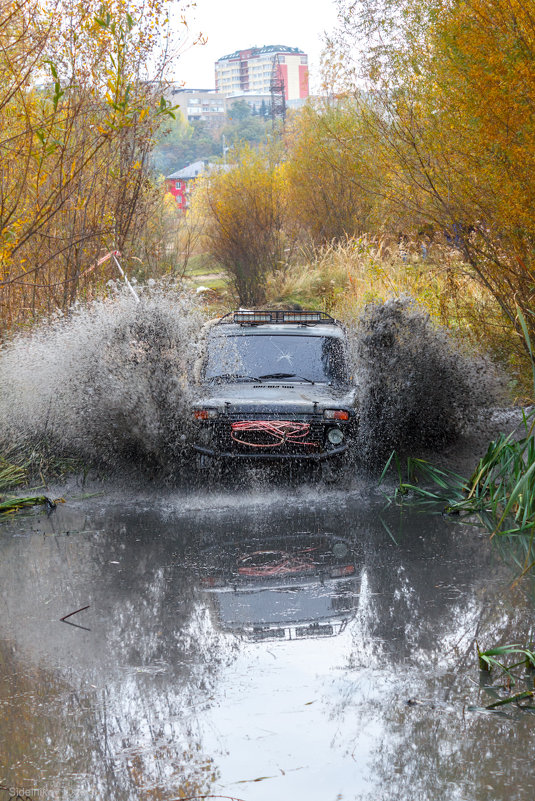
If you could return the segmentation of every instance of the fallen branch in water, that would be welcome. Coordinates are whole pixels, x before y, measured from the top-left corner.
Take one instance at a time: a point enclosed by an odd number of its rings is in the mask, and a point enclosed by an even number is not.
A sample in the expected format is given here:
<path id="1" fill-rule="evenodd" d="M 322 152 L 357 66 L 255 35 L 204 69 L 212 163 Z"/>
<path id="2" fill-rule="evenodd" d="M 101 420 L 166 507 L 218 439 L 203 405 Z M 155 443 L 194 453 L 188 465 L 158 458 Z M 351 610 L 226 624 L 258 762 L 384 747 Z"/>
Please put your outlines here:
<path id="1" fill-rule="evenodd" d="M 87 605 L 78 609 L 60 618 L 60 621 L 72 626 L 83 629 L 83 630 L 90 631 L 91 629 L 72 622 L 67 619 L 91 607 Z"/>

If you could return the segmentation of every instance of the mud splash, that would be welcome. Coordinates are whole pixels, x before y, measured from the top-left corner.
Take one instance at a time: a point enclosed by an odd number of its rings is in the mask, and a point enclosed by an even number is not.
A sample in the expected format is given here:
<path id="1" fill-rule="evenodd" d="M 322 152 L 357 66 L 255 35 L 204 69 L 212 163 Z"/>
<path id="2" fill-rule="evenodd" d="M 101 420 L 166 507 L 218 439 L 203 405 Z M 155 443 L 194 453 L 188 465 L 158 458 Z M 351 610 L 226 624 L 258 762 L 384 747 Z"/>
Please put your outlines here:
<path id="1" fill-rule="evenodd" d="M 151 468 L 174 462 L 184 444 L 191 393 L 188 374 L 195 353 L 194 344 L 203 321 L 201 313 L 190 298 L 174 290 L 147 287 L 141 294 L 140 303 L 124 292 L 118 292 L 114 297 L 75 309 L 70 315 L 35 328 L 30 335 L 18 337 L 4 348 L 0 361 L 0 424 L 4 441 L 45 445 L 60 455 L 76 455 L 88 461 L 110 464 L 127 461 Z"/>
<path id="2" fill-rule="evenodd" d="M 367 306 L 350 336 L 350 353 L 356 382 L 359 389 L 358 403 L 360 411 L 359 450 L 362 461 L 372 465 L 382 461 L 393 450 L 414 455 L 420 450 L 440 450 L 477 425 L 480 410 L 506 400 L 505 381 L 487 357 L 464 354 L 446 331 L 433 325 L 428 314 L 419 309 L 411 298 L 403 297 Z"/>
<path id="3" fill-rule="evenodd" d="M 78 456 L 89 464 L 104 464 L 122 469 L 126 465 L 148 472 L 179 476 L 185 465 L 189 471 L 190 460 L 181 460 L 191 419 L 190 406 L 196 388 L 191 375 L 204 316 L 192 298 L 178 291 L 162 287 L 143 289 L 139 305 L 128 293 L 118 292 L 114 297 L 72 310 L 67 317 L 55 319 L 6 344 L 0 357 L 0 446 L 15 443 L 43 447 L 59 456 Z M 461 354 L 445 331 L 437 330 L 409 298 L 369 306 L 348 336 L 360 411 L 359 462 L 372 465 L 382 462 L 392 449 L 413 454 L 421 449 L 436 450 L 448 445 L 473 424 L 478 408 L 495 403 L 501 389 L 496 372 L 487 360 Z"/>

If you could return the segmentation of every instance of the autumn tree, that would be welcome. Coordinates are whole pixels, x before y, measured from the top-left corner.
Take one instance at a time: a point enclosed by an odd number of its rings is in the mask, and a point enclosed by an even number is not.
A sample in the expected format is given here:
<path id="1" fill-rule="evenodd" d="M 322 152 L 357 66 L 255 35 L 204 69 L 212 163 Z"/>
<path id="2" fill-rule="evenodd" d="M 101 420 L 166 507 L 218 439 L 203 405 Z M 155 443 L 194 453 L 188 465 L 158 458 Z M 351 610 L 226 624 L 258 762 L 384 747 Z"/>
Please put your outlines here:
<path id="1" fill-rule="evenodd" d="M 225 141 L 231 146 L 245 141 L 251 145 L 259 145 L 266 140 L 266 135 L 268 131 L 272 131 L 272 125 L 265 115 L 255 115 L 247 102 L 243 100 L 237 100 L 232 103 L 227 113 L 227 122 L 222 128 L 220 134 L 225 137 Z"/>
<path id="2" fill-rule="evenodd" d="M 187 271 L 190 259 L 202 250 L 204 218 L 190 211 L 186 215 L 178 205 L 174 196 L 164 191 L 163 180 L 159 179 L 156 192 L 149 207 L 148 220 L 136 238 L 136 252 L 140 260 L 132 264 L 131 273 L 138 280 L 144 281 L 158 275 L 172 279 L 183 278 Z"/>
<path id="3" fill-rule="evenodd" d="M 178 109 L 175 113 L 176 119 L 168 123 L 164 130 L 160 131 L 151 157 L 151 161 L 154 172 L 158 175 L 166 176 L 198 160 L 206 161 L 221 156 L 222 152 L 222 146 L 221 137 L 214 132 L 204 120 L 187 121 Z"/>
<path id="4" fill-rule="evenodd" d="M 206 241 L 211 254 L 229 273 L 239 301 L 246 305 L 257 305 L 263 302 L 267 275 L 284 264 L 286 243 L 283 227 L 283 199 L 279 148 L 268 146 L 256 150 L 247 145 L 242 145 L 229 153 L 228 159 L 231 165 L 217 165 L 195 192 L 196 213 L 204 215 L 206 220 Z"/>
<path id="5" fill-rule="evenodd" d="M 535 2 L 511 0 L 463 0 L 457 3 L 435 0 L 423 4 L 408 0 L 354 3 L 340 2 L 342 28 L 330 45 L 339 81 L 353 87 L 364 84 L 373 101 L 373 112 L 367 119 L 384 176 L 382 195 L 405 228 L 427 224 L 463 253 L 463 269 L 493 294 L 506 317 L 520 330 L 517 320 L 517 306 L 521 309 L 535 335 L 535 319 L 532 315 L 535 286 L 535 233 L 532 211 L 535 189 L 533 163 L 535 156 L 535 72 L 533 68 L 535 33 Z M 363 68 L 358 75 L 357 42 L 365 33 L 371 45 L 360 64 Z"/>
<path id="6" fill-rule="evenodd" d="M 167 175 L 198 160 L 208 160 L 220 157 L 223 153 L 223 147 L 227 148 L 243 142 L 256 146 L 264 142 L 268 131 L 272 134 L 272 126 L 264 100 L 258 114 L 254 114 L 246 101 L 239 100 L 232 103 L 224 122 L 217 125 L 201 119 L 189 122 L 178 111 L 175 121 L 160 132 L 152 157 L 153 168 L 157 174 Z"/>
<path id="7" fill-rule="evenodd" d="M 155 131 L 168 110 L 164 101 L 157 103 L 166 57 L 158 64 L 159 26 L 163 26 L 167 12 L 161 0 L 131 0 L 128 6 L 120 0 L 106 2 L 62 0 L 61 6 L 15 0 L 2 6 L 0 13 L 0 155 L 3 179 L 0 190 L 0 300 L 4 325 L 10 325 L 29 316 L 67 307 L 99 277 L 94 265 L 104 249 L 119 249 L 129 254 L 135 232 L 144 224 L 144 200 L 153 190 L 148 179 L 147 166 Z M 156 83 L 148 81 L 150 65 L 156 72 Z"/>
<path id="8" fill-rule="evenodd" d="M 284 170 L 287 202 L 287 225 L 309 238 L 316 245 L 363 233 L 370 228 L 376 196 L 374 187 L 379 179 L 377 165 L 374 158 L 374 144 L 367 129 L 362 123 L 361 101 L 353 98 L 342 98 L 307 106 L 290 120 L 286 133 L 287 152 Z"/>

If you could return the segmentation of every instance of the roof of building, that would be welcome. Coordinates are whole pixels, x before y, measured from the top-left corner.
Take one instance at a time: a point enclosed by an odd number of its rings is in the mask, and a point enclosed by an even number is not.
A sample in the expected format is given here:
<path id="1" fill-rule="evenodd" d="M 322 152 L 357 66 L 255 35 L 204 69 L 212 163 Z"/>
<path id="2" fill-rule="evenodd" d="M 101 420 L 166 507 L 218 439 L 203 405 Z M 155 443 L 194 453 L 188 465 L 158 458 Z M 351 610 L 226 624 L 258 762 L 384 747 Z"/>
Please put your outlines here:
<path id="1" fill-rule="evenodd" d="M 174 94 L 205 94 L 216 95 L 215 89 L 191 88 L 181 86 L 177 87 L 176 86 L 171 88 L 171 92 Z"/>
<path id="2" fill-rule="evenodd" d="M 205 166 L 205 161 L 199 160 L 165 177 L 170 180 L 185 179 L 192 179 L 203 173 Z"/>
<path id="3" fill-rule="evenodd" d="M 167 176 L 166 175 L 166 180 L 193 179 L 202 174 L 208 175 L 220 172 L 226 172 L 232 169 L 233 165 L 205 162 L 207 161 L 197 161 Z"/>
<path id="4" fill-rule="evenodd" d="M 254 47 L 242 50 L 238 50 L 230 54 L 222 56 L 218 61 L 238 59 L 241 55 L 246 53 L 250 56 L 255 56 L 273 53 L 273 54 L 280 53 L 299 55 L 306 55 L 300 48 L 281 45 L 266 45 L 268 46 Z"/>

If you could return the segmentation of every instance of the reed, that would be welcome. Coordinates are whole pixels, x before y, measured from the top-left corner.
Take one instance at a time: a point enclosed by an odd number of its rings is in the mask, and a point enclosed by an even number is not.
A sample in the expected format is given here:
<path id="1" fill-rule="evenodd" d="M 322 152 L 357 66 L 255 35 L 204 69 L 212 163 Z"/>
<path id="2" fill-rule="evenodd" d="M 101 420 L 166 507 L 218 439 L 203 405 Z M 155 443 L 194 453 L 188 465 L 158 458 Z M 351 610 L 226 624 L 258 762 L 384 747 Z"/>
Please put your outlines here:
<path id="1" fill-rule="evenodd" d="M 513 644 L 501 646 L 482 651 L 476 644 L 479 666 L 482 671 L 490 672 L 494 667 L 507 674 L 510 678 L 514 678 L 513 670 L 523 665 L 527 669 L 535 669 L 535 652 L 530 648 L 517 644 Z M 509 660 L 512 656 L 514 659 L 513 663 L 506 664 L 505 659 Z"/>
<path id="2" fill-rule="evenodd" d="M 495 647 L 485 650 L 481 650 L 476 642 L 476 649 L 479 666 L 483 676 L 496 670 L 498 674 L 499 684 L 489 683 L 487 679 L 482 679 L 481 685 L 485 692 L 494 699 L 491 703 L 486 705 L 483 709 L 488 710 L 497 710 L 505 706 L 513 704 L 519 709 L 533 713 L 535 709 L 532 702 L 535 694 L 533 688 L 533 671 L 535 667 L 535 653 L 532 645 L 509 644 Z M 524 690 L 511 691 L 519 682 L 525 686 Z M 524 674 L 518 671 L 524 667 Z M 506 695 L 502 695 L 505 689 Z"/>
<path id="3" fill-rule="evenodd" d="M 404 476 L 398 455 L 393 452 L 383 472 L 382 479 L 392 464 L 396 465 L 399 481 L 395 494 L 398 498 L 411 496 L 411 500 L 420 506 L 435 507 L 439 505 L 445 514 L 470 523 L 475 517 L 494 535 L 535 534 L 535 443 L 533 432 L 535 425 L 535 412 L 522 419 L 527 435 L 518 440 L 513 439 L 512 434 L 500 436 L 489 444 L 487 451 L 477 464 L 471 476 L 466 478 L 447 468 L 440 468 L 422 459 L 408 457 Z"/>
<path id="4" fill-rule="evenodd" d="M 408 458 L 405 472 L 397 452 L 392 453 L 383 470 L 381 482 L 391 467 L 395 467 L 398 477 L 398 485 L 395 491 L 395 497 L 428 509 L 437 508 L 449 516 L 463 522 L 483 524 L 493 537 L 510 538 L 508 542 L 517 540 L 512 550 L 516 562 L 523 551 L 522 576 L 530 572 L 535 565 L 533 557 L 533 543 L 535 532 L 535 408 L 523 413 L 521 428 L 522 436 L 500 434 L 497 439 L 489 443 L 486 453 L 479 461 L 470 477 L 466 478 L 451 470 L 436 466 L 422 459 Z M 523 330 L 533 370 L 533 390 L 535 395 L 535 359 L 525 320 L 518 309 L 518 317 Z M 518 541 L 522 547 L 518 550 Z"/>
<path id="5" fill-rule="evenodd" d="M 27 472 L 25 467 L 20 465 L 10 463 L 6 458 L 0 457 L 0 492 L 10 488 L 25 483 L 27 476 Z"/>

